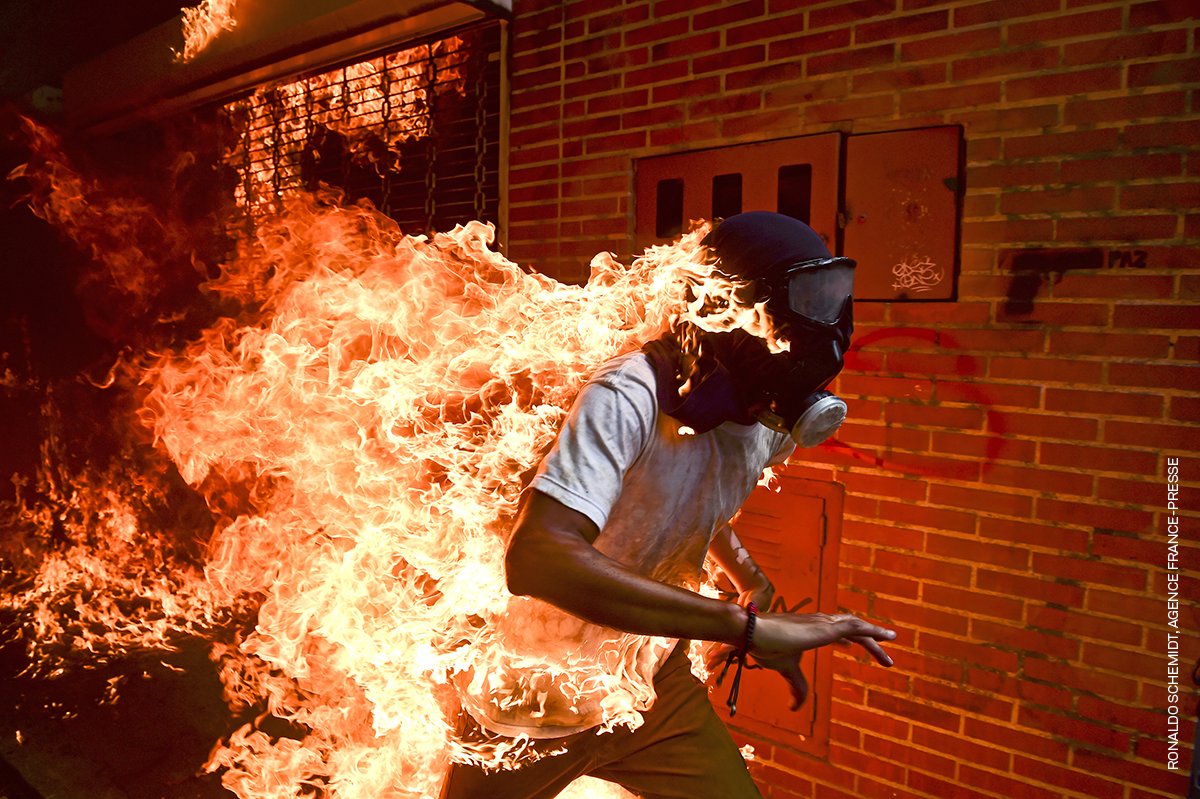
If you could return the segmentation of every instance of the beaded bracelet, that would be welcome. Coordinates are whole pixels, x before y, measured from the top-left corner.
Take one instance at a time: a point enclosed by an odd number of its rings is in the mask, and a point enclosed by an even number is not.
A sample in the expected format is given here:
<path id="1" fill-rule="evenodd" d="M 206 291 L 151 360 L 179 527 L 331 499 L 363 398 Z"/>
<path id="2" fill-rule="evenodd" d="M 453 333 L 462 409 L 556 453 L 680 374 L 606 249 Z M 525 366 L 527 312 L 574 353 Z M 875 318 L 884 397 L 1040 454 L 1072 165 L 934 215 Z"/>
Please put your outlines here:
<path id="1" fill-rule="evenodd" d="M 732 718 L 736 713 L 736 706 L 740 685 L 742 671 L 746 664 L 746 659 L 752 646 L 758 611 L 757 605 L 751 601 L 747 606 L 748 617 L 742 646 L 728 655 L 723 668 L 717 680 L 718 685 L 722 682 L 731 664 L 736 662 L 737 666 L 727 699 L 727 703 Z"/>

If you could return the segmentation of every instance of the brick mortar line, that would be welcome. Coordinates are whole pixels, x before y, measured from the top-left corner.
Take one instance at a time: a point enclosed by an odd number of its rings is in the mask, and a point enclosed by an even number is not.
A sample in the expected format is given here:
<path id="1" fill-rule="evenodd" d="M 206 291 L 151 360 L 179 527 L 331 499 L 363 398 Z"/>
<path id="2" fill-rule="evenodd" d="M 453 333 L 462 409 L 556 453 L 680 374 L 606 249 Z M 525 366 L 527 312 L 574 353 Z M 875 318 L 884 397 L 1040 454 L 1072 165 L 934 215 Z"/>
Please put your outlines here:
<path id="1" fill-rule="evenodd" d="M 1014 782 L 1035 787 L 1043 787 L 1052 792 L 1067 797 L 1080 797 L 1080 799 L 1093 799 L 1094 794 L 1079 790 L 1073 790 L 1064 786 L 1044 781 L 1010 770 L 1006 772 L 997 770 L 993 767 L 980 764 L 971 764 L 971 767 L 1002 776 Z M 1016 749 L 1008 750 L 1014 755 L 1018 754 L 1034 761 L 1054 766 L 1068 772 L 1074 772 L 1086 775 L 1119 788 L 1128 785 L 1128 781 L 1107 775 L 1102 776 L 1083 767 L 1076 766 L 1058 761 L 1046 760 Z M 1135 755 L 1126 753 L 1126 757 L 1121 758 L 1122 762 L 1138 759 Z M 1051 734 L 1051 740 L 1058 740 L 1062 737 Z M 1062 740 L 1080 743 L 1086 743 L 1067 738 Z M 1070 746 L 1071 753 L 1079 747 Z M 985 789 L 972 787 L 984 792 Z M 959 778 L 960 784 L 965 781 Z M 1002 792 L 999 796 L 1005 796 Z"/>
<path id="2" fill-rule="evenodd" d="M 926 548 L 916 552 L 904 546 L 883 544 L 878 542 L 869 542 L 871 550 L 895 554 L 939 559 L 943 556 L 930 554 Z M 902 525 L 880 525 L 903 531 L 918 532 L 923 534 L 934 533 L 945 535 L 956 531 L 927 524 L 907 523 Z M 1028 567 L 1023 571 L 997 564 L 982 564 L 973 560 L 968 562 L 971 566 L 1002 570 L 1006 573 L 1017 575 L 1039 576 Z M 1090 533 L 1096 529 L 1094 525 L 1054 523 L 1055 528 Z M 845 512 L 843 519 L 879 524 L 878 516 L 864 516 Z M 998 518 L 1008 521 L 1029 522 L 1031 518 L 998 514 L 987 518 Z M 1089 562 L 1100 563 L 1105 562 L 1103 558 L 1090 556 L 1073 559 Z M 955 507 L 939 507 L 938 510 L 949 510 L 962 513 L 964 509 Z M 883 498 L 901 504 L 903 500 L 893 497 Z M 925 583 L 924 578 L 901 575 Z M 868 568 L 872 570 L 887 571 L 871 564 Z M 1022 543 L 1009 545 L 1018 547 L 1033 546 Z M 986 539 L 994 543 L 996 539 Z M 1080 498 L 1081 502 L 1089 498 Z M 946 585 L 955 585 L 948 581 Z"/>
<path id="3" fill-rule="evenodd" d="M 1116 707 L 1156 712 L 1140 702 L 1133 704 L 1113 700 L 1080 687 L 1071 687 L 1065 692 L 1084 698 L 1101 700 Z M 897 693 L 882 684 L 857 678 L 842 673 L 837 676 L 841 682 L 859 687 L 871 689 L 899 697 L 912 697 L 913 693 Z M 979 695 L 993 695 L 1015 700 L 1018 706 L 1028 705 L 1036 708 L 1064 712 L 1064 708 L 1038 702 L 1012 694 L 1002 694 L 981 689 L 970 692 Z M 943 687 L 960 687 L 963 682 L 929 675 L 915 675 L 927 681 Z M 1035 685 L 1068 688 L 1061 683 L 1046 679 L 1011 676 L 1014 681 L 1021 680 Z M 958 706 L 930 699 L 932 704 L 953 708 Z M 1072 709 L 1066 712 L 1075 714 L 1082 718 L 1089 718 L 1077 710 Z M 1145 732 L 1136 728 L 1130 727 L 1124 729 L 1130 729 L 1144 736 Z M 977 714 L 991 720 L 996 720 L 997 716 L 990 716 L 986 714 Z M 881 731 L 876 731 L 871 733 L 891 738 Z M 856 662 L 853 656 L 836 653 Z M 1114 675 L 1120 674 L 1113 671 Z M 1163 715 L 1167 710 L 1163 709 Z M 1162 684 L 1166 684 L 1165 679 Z"/>
<path id="4" fill-rule="evenodd" d="M 871 353 L 933 356 L 945 358 L 973 358 L 984 361 L 994 358 L 1022 361 L 1061 361 L 1065 363 L 1083 362 L 1106 365 L 1111 363 L 1143 365 L 1195 365 L 1196 361 L 1185 358 L 1151 358 L 1135 355 L 1124 356 L 1066 352 L 1042 351 L 1026 354 L 1020 351 L 972 350 L 876 350 L 869 348 L 863 352 Z M 939 380 L 987 385 L 1016 383 L 1028 384 L 1030 379 L 984 375 L 967 375 L 884 369 L 856 369 L 846 376 L 863 377 L 883 377 L 895 379 L 925 379 L 935 382 Z M 1187 338 L 1200 337 L 1200 329 L 1160 328 L 1133 327 L 1129 328 L 1109 327 L 1096 335 L 1110 334 L 1120 336 L 1133 334 L 1168 338 L 1172 336 Z M 1160 301 L 1134 305 L 1124 304 L 1123 307 L 1142 307 L 1150 310 L 1165 307 L 1189 306 L 1176 298 L 1164 298 Z M 1007 297 L 999 296 L 982 299 L 972 298 L 973 302 L 1007 302 Z M 1090 304 L 1119 304 L 1101 302 L 1093 298 L 1080 298 Z M 1068 304 L 1077 298 L 1054 298 L 1053 301 Z M 1077 380 L 1066 379 L 1058 381 L 1040 380 L 1041 383 L 1065 382 L 1075 384 Z M 1105 277 L 1105 274 L 1090 274 L 1083 277 Z M 1044 409 L 1034 409 L 1046 414 L 1057 413 Z M 1129 393 L 1136 387 L 1121 386 Z M 1004 278 L 1011 275 L 995 275 Z M 1079 385 L 1094 385 L 1088 382 Z"/>
<path id="5" fill-rule="evenodd" d="M 1200 176 L 1193 177 L 1182 174 L 1153 178 L 1108 179 L 1083 182 L 1034 184 L 1018 186 L 1001 186 L 998 192 L 983 193 L 994 187 L 980 187 L 980 194 L 968 194 L 968 196 L 990 196 L 1002 199 L 1018 195 L 1049 192 L 1063 193 L 1086 188 L 1139 188 L 1165 186 L 1200 186 Z M 1162 215 L 1161 210 L 1170 210 L 1177 214 L 1184 214 L 1200 210 L 1200 204 L 1193 206 L 1165 206 L 1161 208 L 1148 207 L 1132 208 L 1078 210 L 1074 209 L 1054 212 L 998 213 L 984 217 L 963 215 L 963 221 L 999 217 L 1003 220 L 1054 214 L 1065 218 L 1088 217 L 1100 217 L 1115 212 L 1121 216 Z M 1058 161 L 1040 161 L 1031 163 L 1076 163 L 1084 161 L 1106 162 L 1104 158 L 1066 159 Z M 1024 166 L 1032 164 L 1024 163 L 1011 166 Z M 1009 166 L 1006 164 L 995 164 L 995 166 Z M 1200 239 L 1195 239 L 1196 243 L 1200 244 Z"/>
<path id="6" fill-rule="evenodd" d="M 1126 561 L 1152 570 L 1159 567 L 1131 558 L 1117 558 L 1107 555 L 1100 556 L 1088 554 L 1074 557 L 1049 544 L 1040 544 L 985 537 L 937 528 L 920 531 L 925 534 L 932 533 L 986 546 L 996 545 L 1029 552 L 1045 550 L 1042 554 L 1056 555 L 1071 560 L 1092 563 L 1108 563 L 1110 559 Z M 857 537 L 843 533 L 842 540 L 859 543 L 873 552 L 883 552 L 898 555 L 953 560 L 951 556 L 930 553 L 928 549 L 914 550 L 907 547 Z M 999 564 L 988 563 L 982 564 L 972 558 L 962 561 L 967 565 L 995 570 L 999 570 L 1016 575 L 1030 575 L 1037 577 L 1039 573 L 1032 572 L 1028 566 L 1025 571 Z M 909 577 L 917 582 L 951 586 L 991 596 L 1008 597 L 1012 595 L 986 589 L 965 587 L 953 582 L 941 582 L 921 578 Z M 874 517 L 845 514 L 844 519 L 876 524 L 885 528 L 906 531 L 917 531 L 921 528 L 916 525 L 883 525 Z M 1088 585 L 1104 586 L 1116 593 L 1122 593 L 1138 597 L 1145 597 L 1147 592 L 1122 586 L 1094 583 Z M 1126 539 L 1147 544 L 1161 543 L 1166 548 L 1165 537 L 1160 542 L 1143 535 Z M 1069 527 L 1065 525 L 1054 525 L 1059 529 L 1068 529 L 1091 533 L 1095 527 Z M 1200 542 L 1193 545 L 1182 545 L 1186 551 L 1200 553 Z M 893 573 L 881 567 L 872 565 L 861 567 L 867 570 Z M 1107 615 L 1097 611 L 1088 611 Z M 1020 522 L 1025 519 L 1015 518 Z M 892 497 L 885 498 L 894 501 Z"/>
<path id="7" fill-rule="evenodd" d="M 928 652 L 921 646 L 906 647 L 890 644 L 897 652 L 908 652 L 923 657 L 939 659 L 947 663 L 1015 679 L 1014 674 L 1023 672 L 1024 660 L 1032 656 L 1035 661 L 1048 660 L 1040 650 L 967 636 L 937 628 L 917 625 L 911 628 L 917 633 L 922 633 L 976 647 L 985 652 L 990 650 L 1019 656 L 1021 661 L 1016 673 L 1004 667 L 969 661 L 954 656 Z M 1067 659 L 1062 657 L 1047 658 L 1052 663 L 1127 679 L 1133 679 L 1140 685 L 1158 687 L 1167 685 L 1165 674 L 1161 680 L 1140 675 L 1132 676 L 1128 672 L 1111 669 L 1088 662 L 1081 651 L 1080 657 Z M 1115 641 L 1058 632 L 1050 634 L 1037 629 L 1038 634 L 1100 646 L 1129 654 L 1151 657 L 1158 654 L 1147 649 L 1147 644 L 1130 645 Z M 1078 697 L 1099 699 L 1116 707 L 1136 708 L 1140 705 L 1123 705 L 1111 698 L 1077 687 L 1069 692 Z M 850 684 L 864 684 L 882 691 L 893 693 L 881 684 L 865 683 L 845 675 L 837 675 L 839 679 Z M 1064 709 L 1019 697 L 1009 697 L 1021 700 L 1018 704 L 1055 710 L 1061 713 Z M 833 654 L 859 664 L 854 655 L 838 651 Z M 1026 632 L 1028 628 L 1018 626 L 1020 622 L 1008 624 L 1016 632 Z M 990 617 L 969 616 L 969 618 L 993 624 Z M 893 694 L 899 697 L 914 697 L 911 692 Z M 936 679 L 927 674 L 916 674 L 923 679 Z M 1071 710 L 1077 717 L 1087 718 L 1076 710 Z"/>
<path id="8" fill-rule="evenodd" d="M 843 534 L 841 539 L 858 542 L 871 550 L 896 554 L 929 558 L 944 562 L 972 567 L 985 567 L 989 569 L 1000 569 L 1017 574 L 1036 575 L 1032 570 L 1032 565 L 1024 572 L 996 563 L 981 563 L 978 559 L 932 552 L 927 547 L 915 551 L 907 548 L 891 546 L 870 540 L 857 538 Z M 1127 557 L 1110 555 L 1097 556 L 1087 555 L 1082 557 L 1065 554 L 1062 549 L 1056 550 L 1043 545 L 1044 552 L 1039 553 L 1057 556 L 1084 563 L 1112 565 L 1132 565 L 1149 570 L 1154 567 L 1132 556 Z M 985 547 L 1002 547 L 1024 552 L 1033 552 L 1034 545 L 1023 542 L 1014 542 L 988 538 L 973 537 L 969 534 L 962 534 L 957 531 L 937 529 L 936 533 L 963 543 L 973 543 Z M 987 517 L 1021 522 L 1026 521 L 1025 517 L 1006 516 L 998 514 Z M 1120 586 L 1080 580 L 1086 585 L 1107 586 L 1115 590 L 1125 586 Z M 936 584 L 954 587 L 962 587 L 957 583 L 948 581 L 944 583 L 921 579 L 921 583 L 932 582 Z M 1091 532 L 1095 528 L 1078 528 L 1056 525 L 1061 529 L 1078 529 L 1082 532 Z M 936 509 L 958 511 L 964 510 L 954 506 L 934 506 Z M 892 574 L 889 570 L 876 566 L 869 566 L 871 570 Z M 1153 544 L 1157 542 L 1146 538 L 1131 539 L 1142 543 Z M 1195 547 L 1184 547 L 1189 552 L 1200 553 Z M 892 529 L 912 530 L 917 528 L 911 526 Z M 979 589 L 970 589 L 991 595 L 996 592 L 986 592 Z M 1164 553 L 1166 545 L 1163 541 Z M 994 594 L 998 596 L 1006 596 L 1002 594 Z M 1137 589 L 1125 589 L 1133 591 Z"/>
<path id="9" fill-rule="evenodd" d="M 959 534 L 962 540 L 977 542 L 987 546 L 998 545 L 1016 548 L 1029 552 L 1037 552 L 1041 554 L 1062 554 L 1062 549 L 1047 544 L 1008 541 L 1001 539 L 986 539 L 968 534 Z M 842 533 L 841 540 L 856 542 L 872 551 L 885 552 L 906 555 L 916 554 L 920 557 L 941 559 L 942 555 L 930 555 L 927 548 L 915 552 L 905 547 L 892 546 L 873 540 L 856 537 Z M 1011 594 L 1005 594 L 1000 591 L 990 591 L 978 588 L 972 588 L 952 582 L 939 583 L 928 579 L 919 579 L 918 583 L 929 583 L 937 585 L 946 585 L 976 594 L 995 597 L 999 599 L 1015 599 Z M 950 606 L 924 599 L 913 599 L 912 602 L 928 603 L 937 608 L 956 609 Z M 895 573 L 877 566 L 862 566 L 865 571 L 877 571 L 883 573 Z M 907 525 L 902 526 L 886 524 L 880 526 L 888 529 L 905 530 L 915 529 Z M 845 518 L 861 522 L 871 522 L 871 517 L 859 516 L 851 516 L 847 514 Z M 953 534 L 955 530 L 936 530 L 936 534 L 949 536 Z M 879 590 L 864 588 L 860 593 L 879 594 Z M 989 619 L 1002 619 L 1013 620 L 1006 617 L 998 617 L 994 615 L 983 613 Z M 888 596 L 895 596 L 899 599 L 908 599 L 908 597 L 900 596 L 882 591 Z M 976 566 L 980 565 L 977 560 L 965 561 L 971 565 Z M 1133 593 L 1129 596 L 1136 596 L 1145 597 L 1145 594 Z M 1013 572 L 1028 576 L 1031 572 Z M 1127 617 L 1113 617 L 1118 619 L 1135 620 Z M 887 499 L 895 501 L 895 497 L 881 497 Z M 846 588 L 857 588 L 847 583 Z M 996 564 L 983 564 L 993 568 Z M 1112 589 L 1122 588 L 1115 585 Z M 1016 519 L 1016 521 L 1025 521 L 1025 519 Z"/>
<path id="10" fill-rule="evenodd" d="M 1032 23 L 1058 21 L 1092 11 L 1104 11 L 1105 5 L 1081 11 L 1059 11 L 957 26 L 949 16 L 947 27 L 869 42 L 867 44 L 933 39 L 1000 27 L 1003 36 L 1007 34 L 1009 28 Z M 816 26 L 807 23 L 796 33 L 765 37 L 738 43 L 737 47 L 775 43 L 799 35 L 833 32 L 843 30 L 852 33 L 866 26 L 909 19 L 936 13 L 927 9 L 916 9 L 862 19 Z M 1062 47 L 1119 36 L 1129 36 L 1178 30 L 1189 32 L 1196 27 L 1196 23 L 1184 20 L 1139 27 L 1129 27 L 1128 20 L 1122 20 L 1121 27 L 1110 31 L 1074 34 L 1055 38 L 1052 47 Z M 815 8 L 800 12 L 781 14 L 766 13 L 700 29 L 689 28 L 668 38 L 621 45 L 619 51 L 678 40 L 685 37 L 713 33 L 723 33 L 737 27 L 808 14 Z M 622 24 L 561 39 L 564 45 L 581 44 L 607 35 L 634 32 L 683 17 L 692 18 L 699 12 L 688 9 L 662 17 L 651 17 L 628 24 Z M 999 46 L 963 54 L 969 56 L 1023 52 L 1043 46 L 1039 41 L 1014 44 L 1003 42 Z M 566 23 L 582 22 L 613 12 L 609 9 L 580 17 L 568 17 Z M 522 53 L 537 53 L 551 48 L 543 45 L 539 48 L 523 49 Z M 927 60 L 939 60 L 953 56 L 934 56 Z M 534 38 L 542 31 L 517 38 Z M 1126 7 L 1123 2 L 1115 7 Z"/>
<path id="11" fill-rule="evenodd" d="M 1183 173 L 1160 178 L 1143 178 L 1133 177 L 1127 180 L 1107 179 L 1096 181 L 1083 181 L 1044 183 L 1032 183 L 1025 186 L 994 186 L 966 187 L 966 197 L 999 196 L 1048 190 L 1063 191 L 1086 187 L 1171 185 L 1200 183 L 1200 177 Z M 969 161 L 966 165 L 969 177 L 971 169 L 1014 166 L 1027 166 L 1050 163 L 1075 163 L 1081 161 L 1106 161 L 1102 154 L 1080 153 L 1089 157 L 1034 157 L 1007 159 Z M 1125 157 L 1179 154 L 1190 154 L 1192 150 L 1182 144 L 1150 148 L 1132 148 L 1117 151 Z M 568 156 L 561 159 L 522 163 L 518 169 L 542 165 L 584 162 L 614 156 L 585 154 L 578 156 Z M 574 141 L 578 140 L 560 136 L 530 142 L 514 149 L 519 153 L 522 149 Z M 517 133 L 552 126 L 554 122 L 541 122 L 513 130 Z M 653 126 L 640 126 L 622 130 L 629 132 L 662 130 Z M 612 134 L 593 134 L 578 141 L 603 140 Z M 657 155 L 661 146 L 650 145 L 637 150 L 650 150 L 646 155 Z M 798 110 L 802 107 L 765 108 L 766 112 Z M 836 127 L 798 136 L 816 135 L 836 131 Z M 1181 213 L 1197 210 L 1200 206 L 1180 208 Z M 765 111 L 761 109 L 740 116 L 752 116 Z M 751 141 L 757 141 L 753 134 L 742 134 Z M 601 174 L 612 175 L 624 173 L 609 172 Z M 1200 238 L 1188 240 L 1200 244 Z M 709 120 L 713 117 L 702 117 L 701 120 Z M 988 243 L 974 246 L 993 246 Z M 1100 213 L 1096 211 L 1074 213 Z M 542 108 L 556 103 L 546 103 Z M 724 142 L 726 137 L 717 137 Z"/>
<path id="12" fill-rule="evenodd" d="M 915 751 L 926 753 L 926 755 L 937 755 L 953 761 L 954 758 L 946 756 L 946 752 L 936 750 L 928 749 L 924 746 L 916 743 L 911 738 L 897 738 L 879 729 L 872 729 L 872 731 L 863 731 L 880 738 L 885 738 L 893 743 L 903 745 Z M 785 773 L 803 777 L 812 781 L 812 776 L 798 773 L 777 762 L 769 760 L 765 762 L 773 763 L 775 768 Z M 941 777 L 939 779 L 949 779 L 949 777 L 934 773 L 929 773 L 928 769 L 917 769 L 924 774 L 928 773 L 931 776 Z M 917 768 L 904 762 L 894 761 L 890 761 L 887 757 L 882 757 L 890 763 L 896 763 L 903 765 L 907 768 Z M 983 740 L 976 738 L 968 738 L 968 740 Z M 863 749 L 853 751 L 865 751 L 865 746 Z M 853 749 L 853 747 L 847 746 L 847 749 Z M 789 749 L 786 751 L 793 751 Z"/>
<path id="13" fill-rule="evenodd" d="M 1013 166 L 1026 166 L 1038 164 L 1104 160 L 1098 151 L 1081 151 L 1078 158 L 1071 154 L 1061 156 L 1034 156 L 1005 159 L 980 159 L 966 162 L 968 169 Z M 771 106 L 737 113 L 729 116 L 699 115 L 688 115 L 688 122 L 735 120 L 773 112 L 784 113 L 802 111 L 806 108 L 840 104 L 842 100 L 831 100 L 823 103 Z M 1123 147 L 1115 152 L 1120 156 L 1130 157 L 1192 153 L 1185 145 L 1164 145 L 1153 147 Z M 803 133 L 798 136 L 812 135 L 839 130 L 839 125 L 832 123 L 820 123 L 812 133 Z M 1037 127 L 1010 130 L 1004 138 L 1027 138 Z M 649 131 L 661 131 L 663 127 L 649 124 L 621 129 L 626 132 Z M 661 106 L 633 106 L 613 116 L 618 117 L 628 113 L 657 109 Z M 562 142 L 564 137 L 537 140 L 521 145 L 525 147 Z M 1062 133 L 1087 132 L 1098 129 L 1090 124 L 1079 126 L 1063 125 L 1062 128 L 1078 127 L 1078 130 L 1061 130 Z M 924 119 L 920 114 L 897 114 L 893 120 L 900 122 Z M 515 128 L 514 133 L 520 133 L 555 123 L 542 122 Z M 1028 184 L 1032 186 L 1048 185 L 1075 187 L 1094 184 L 1080 181 L 1066 184 L 1059 182 L 1051 184 Z M 999 110 L 1010 106 L 988 104 L 976 107 L 979 111 Z M 597 133 L 577 140 L 602 140 L 609 137 L 610 133 Z M 721 95 L 692 98 L 696 102 L 720 99 Z M 882 114 L 869 119 L 892 122 L 893 117 Z M 759 140 L 754 133 L 746 133 L 739 136 L 750 141 Z M 544 103 L 527 110 L 543 110 L 556 103 Z M 967 191 L 987 190 L 996 191 L 1003 187 L 981 187 Z M 662 145 L 651 145 L 640 148 L 655 151 L 662 149 Z M 586 156 L 567 156 L 563 161 L 581 160 Z M 1168 177 L 1188 178 L 1185 173 Z M 884 93 L 870 97 L 887 97 L 892 95 Z M 850 99 L 856 100 L 866 96 L 858 95 Z M 1143 178 L 1150 183 L 1157 178 Z M 573 142 L 578 139 L 570 138 L 564 140 Z M 1106 179 L 1103 183 L 1116 182 Z M 950 109 L 955 113 L 962 109 Z M 715 140 L 726 138 L 718 136 Z"/>

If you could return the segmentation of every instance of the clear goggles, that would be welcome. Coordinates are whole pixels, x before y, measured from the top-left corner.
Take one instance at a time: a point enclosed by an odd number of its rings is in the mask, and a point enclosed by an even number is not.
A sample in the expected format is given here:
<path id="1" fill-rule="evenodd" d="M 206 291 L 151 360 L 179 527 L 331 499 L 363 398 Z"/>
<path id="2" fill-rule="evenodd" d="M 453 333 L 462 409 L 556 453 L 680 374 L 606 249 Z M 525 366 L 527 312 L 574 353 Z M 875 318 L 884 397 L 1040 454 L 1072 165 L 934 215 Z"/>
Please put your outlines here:
<path id="1" fill-rule="evenodd" d="M 801 262 L 789 267 L 784 273 L 788 310 L 793 314 L 819 323 L 830 324 L 837 322 L 845 306 L 847 298 L 852 295 L 856 261 L 846 257 L 832 257 Z"/>

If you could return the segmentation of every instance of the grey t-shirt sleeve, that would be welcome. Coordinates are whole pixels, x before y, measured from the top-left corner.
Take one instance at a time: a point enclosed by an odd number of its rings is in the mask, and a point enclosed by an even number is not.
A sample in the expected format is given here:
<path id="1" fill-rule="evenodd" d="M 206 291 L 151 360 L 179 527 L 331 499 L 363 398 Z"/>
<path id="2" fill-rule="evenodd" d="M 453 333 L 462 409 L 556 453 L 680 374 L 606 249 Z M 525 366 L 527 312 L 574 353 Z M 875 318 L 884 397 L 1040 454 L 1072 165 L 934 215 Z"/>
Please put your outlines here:
<path id="1" fill-rule="evenodd" d="M 790 458 L 797 448 L 797 447 L 790 435 L 784 434 L 777 434 L 779 438 L 777 446 L 766 465 L 771 467 L 780 465 L 786 462 Z"/>
<path id="2" fill-rule="evenodd" d="M 584 514 L 603 530 L 612 508 L 620 495 L 625 474 L 641 454 L 654 429 L 657 412 L 653 374 L 644 360 L 635 356 L 627 359 L 619 369 L 603 371 L 581 390 L 560 432 L 553 448 L 543 461 L 531 485 L 570 508 Z"/>

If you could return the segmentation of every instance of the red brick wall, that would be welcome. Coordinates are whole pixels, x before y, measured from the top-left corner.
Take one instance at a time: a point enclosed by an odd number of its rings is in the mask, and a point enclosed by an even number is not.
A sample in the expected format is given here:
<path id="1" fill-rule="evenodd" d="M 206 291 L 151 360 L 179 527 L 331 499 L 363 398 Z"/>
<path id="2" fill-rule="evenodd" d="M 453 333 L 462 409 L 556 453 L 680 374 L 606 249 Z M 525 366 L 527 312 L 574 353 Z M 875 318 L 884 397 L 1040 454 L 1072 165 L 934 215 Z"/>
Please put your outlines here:
<path id="1" fill-rule="evenodd" d="M 856 307 L 858 350 L 836 387 L 853 412 L 839 437 L 849 448 L 823 449 L 791 467 L 791 474 L 841 481 L 848 489 L 841 562 L 840 605 L 903 629 L 890 672 L 843 654 L 837 657 L 830 755 L 823 760 L 759 742 L 757 775 L 771 797 L 1141 797 L 1182 795 L 1186 777 L 1166 771 L 1166 458 L 1181 458 L 1185 507 L 1200 509 L 1200 374 L 1200 155 L 1200 56 L 1196 51 L 1197 5 L 1189 0 L 1129 3 L 1080 0 L 858 0 L 854 2 L 646 0 L 516 1 L 513 21 L 509 253 L 565 279 L 583 278 L 590 255 L 605 248 L 627 256 L 632 245 L 632 158 L 724 144 L 837 130 L 852 133 L 961 122 L 968 145 L 962 267 L 956 303 L 864 303 Z M 1145 251 L 1145 267 L 1073 271 L 1041 287 L 1027 313 L 1006 302 L 1012 279 L 998 258 L 1005 247 L 1090 246 Z M 1200 597 L 1197 515 L 1184 524 L 1184 596 Z M 1185 673 L 1200 654 L 1194 601 L 1183 616 Z M 1192 717 L 1196 694 L 1185 687 L 1182 715 Z"/>

